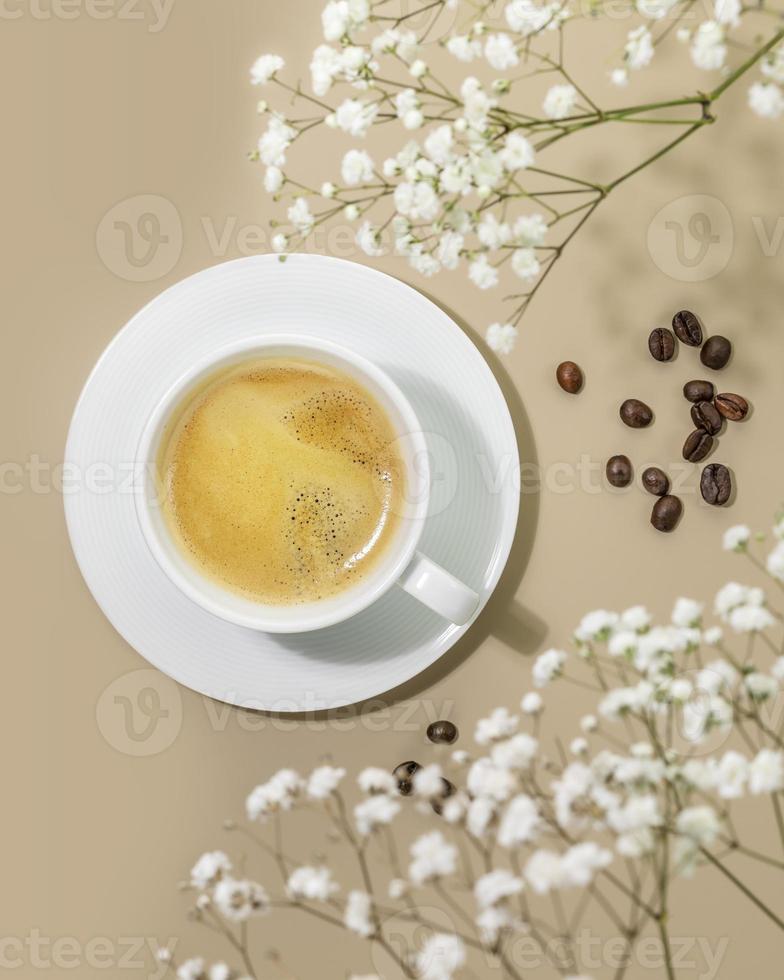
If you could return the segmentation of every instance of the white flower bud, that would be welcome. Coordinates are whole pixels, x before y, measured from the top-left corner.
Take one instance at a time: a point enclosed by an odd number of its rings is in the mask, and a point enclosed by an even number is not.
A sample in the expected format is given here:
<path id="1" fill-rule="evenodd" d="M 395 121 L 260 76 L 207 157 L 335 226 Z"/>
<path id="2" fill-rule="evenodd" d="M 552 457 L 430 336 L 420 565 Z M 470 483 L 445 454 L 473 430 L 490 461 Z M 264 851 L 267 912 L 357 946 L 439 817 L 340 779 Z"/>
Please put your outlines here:
<path id="1" fill-rule="evenodd" d="M 344 215 L 348 221 L 352 221 L 356 220 L 359 215 L 359 208 L 354 204 L 348 204 L 344 210 Z"/>
<path id="2" fill-rule="evenodd" d="M 419 78 L 425 75 L 427 71 L 427 64 L 421 59 L 417 59 L 412 64 L 409 69 L 410 74 L 415 78 Z"/>
<path id="3" fill-rule="evenodd" d="M 267 102 L 264 100 L 260 100 L 257 104 L 257 110 L 258 114 L 262 114 L 266 113 L 269 107 Z"/>
<path id="4" fill-rule="evenodd" d="M 335 113 L 331 113 L 326 116 L 324 120 L 325 124 L 330 128 L 337 128 L 337 118 Z"/>
<path id="5" fill-rule="evenodd" d="M 328 181 L 322 184 L 321 189 L 321 195 L 326 198 L 331 198 L 334 196 L 337 189 L 335 185 Z"/>
<path id="6" fill-rule="evenodd" d="M 477 194 L 481 199 L 485 199 L 490 196 L 491 192 L 491 188 L 487 185 L 481 185 L 477 190 Z"/>

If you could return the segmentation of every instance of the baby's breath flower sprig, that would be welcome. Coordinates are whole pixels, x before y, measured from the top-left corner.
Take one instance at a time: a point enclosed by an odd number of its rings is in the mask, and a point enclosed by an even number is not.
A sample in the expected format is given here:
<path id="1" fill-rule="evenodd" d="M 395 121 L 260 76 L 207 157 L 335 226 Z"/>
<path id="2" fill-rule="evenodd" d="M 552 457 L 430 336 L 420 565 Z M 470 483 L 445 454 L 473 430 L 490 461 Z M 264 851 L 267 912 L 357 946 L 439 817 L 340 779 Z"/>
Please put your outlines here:
<path id="1" fill-rule="evenodd" d="M 718 875 L 774 927 L 784 931 L 782 913 L 751 886 L 748 867 L 779 876 L 784 868 L 784 674 L 783 625 L 760 586 L 731 581 L 715 595 L 710 623 L 705 603 L 684 596 L 676 600 L 668 623 L 656 624 L 644 606 L 588 612 L 573 632 L 574 652 L 553 648 L 538 655 L 516 710 L 501 705 L 475 724 L 476 752 L 456 749 L 442 762 L 406 763 L 404 785 L 388 764 L 359 771 L 351 800 L 346 769 L 321 763 L 306 777 L 285 767 L 253 789 L 246 800 L 246 822 L 225 825 L 253 846 L 254 873 L 221 850 L 204 853 L 193 866 L 185 890 L 194 895 L 193 922 L 224 938 L 239 968 L 195 958 L 175 961 L 165 949 L 160 960 L 178 980 L 260 980 L 248 936 L 255 921 L 285 910 L 359 936 L 385 956 L 402 977 L 447 980 L 471 968 L 472 957 L 494 957 L 500 978 L 523 980 L 512 951 L 523 934 L 537 942 L 553 975 L 583 976 L 578 939 L 589 914 L 602 917 L 625 950 L 616 977 L 624 976 L 642 939 L 659 938 L 663 975 L 675 979 L 678 969 L 669 936 L 689 930 L 689 922 L 672 920 L 671 895 L 694 875 Z M 751 571 L 779 587 L 784 581 L 784 521 L 776 518 L 773 547 L 761 557 L 754 550 L 765 539 L 739 524 L 724 533 L 723 548 L 751 559 Z M 569 730 L 546 737 L 547 704 L 560 684 L 571 682 L 584 691 L 585 711 Z M 316 820 L 306 835 L 311 854 L 294 856 L 286 827 L 301 819 Z M 735 816 L 741 805 L 754 808 L 754 841 L 745 840 Z M 336 874 L 331 863 L 338 848 L 354 855 Z M 411 944 L 402 939 L 402 926 L 411 925 Z"/>
<path id="2" fill-rule="evenodd" d="M 712 17 L 690 32 L 682 26 L 692 5 L 675 0 L 629 0 L 624 11 L 634 20 L 609 81 L 625 87 L 633 74 L 647 67 L 668 38 L 688 43 L 692 61 L 700 70 L 725 73 L 717 85 L 695 95 L 605 108 L 566 63 L 566 33 L 572 21 L 610 16 L 601 0 L 587 6 L 572 0 L 509 0 L 500 14 L 493 4 L 435 0 L 403 9 L 396 0 L 329 0 L 320 15 L 324 41 L 315 48 L 309 66 L 309 82 L 285 82 L 283 58 L 263 54 L 251 68 L 251 83 L 276 90 L 286 97 L 275 110 L 264 100 L 257 106 L 267 125 L 250 159 L 265 165 L 264 188 L 286 207 L 286 223 L 278 224 L 271 246 L 280 253 L 299 250 L 317 227 L 342 219 L 354 225 L 357 248 L 372 258 L 393 252 L 404 257 L 421 276 L 462 269 L 479 290 L 492 290 L 510 276 L 525 284 L 521 291 L 507 291 L 508 311 L 486 331 L 489 343 L 500 352 L 512 349 L 521 319 L 571 241 L 612 191 L 703 128 L 716 120 L 715 105 L 726 90 L 756 67 L 763 77 L 748 90 L 749 107 L 760 116 L 774 119 L 784 113 L 784 32 L 776 22 L 781 13 L 763 2 L 742 7 L 740 0 L 713 0 Z M 610 123 L 675 130 L 655 151 L 626 171 L 595 179 L 589 173 L 561 174 L 541 161 L 562 139 Z M 318 190 L 290 174 L 288 154 L 322 125 L 364 145 L 348 149 Z M 374 157 L 375 131 L 391 127 L 403 140 L 381 165 Z M 443 64 L 450 61 L 472 66 L 457 89 L 444 81 Z M 734 68 L 729 67 L 730 50 L 749 52 Z M 552 82 L 540 103 L 537 82 L 544 76 Z M 292 106 L 306 104 L 306 114 L 294 115 Z"/>

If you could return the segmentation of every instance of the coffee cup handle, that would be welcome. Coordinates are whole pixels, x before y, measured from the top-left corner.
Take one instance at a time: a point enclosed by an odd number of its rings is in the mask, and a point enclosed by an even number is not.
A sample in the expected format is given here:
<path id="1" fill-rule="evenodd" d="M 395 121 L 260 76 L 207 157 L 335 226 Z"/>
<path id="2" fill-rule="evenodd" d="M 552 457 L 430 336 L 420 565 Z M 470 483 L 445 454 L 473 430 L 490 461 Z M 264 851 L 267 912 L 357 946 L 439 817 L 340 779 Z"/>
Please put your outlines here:
<path id="1" fill-rule="evenodd" d="M 456 625 L 462 626 L 469 622 L 476 611 L 479 601 L 479 595 L 472 590 L 449 572 L 417 551 L 408 567 L 397 582 L 402 588 L 429 608 Z"/>

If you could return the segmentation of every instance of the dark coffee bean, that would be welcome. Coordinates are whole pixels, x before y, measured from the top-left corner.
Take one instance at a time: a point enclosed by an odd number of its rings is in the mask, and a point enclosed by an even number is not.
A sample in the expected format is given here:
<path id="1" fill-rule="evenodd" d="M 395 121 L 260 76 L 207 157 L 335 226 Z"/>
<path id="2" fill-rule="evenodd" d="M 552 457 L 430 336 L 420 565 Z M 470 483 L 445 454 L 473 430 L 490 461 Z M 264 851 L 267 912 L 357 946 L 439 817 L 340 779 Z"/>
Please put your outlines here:
<path id="1" fill-rule="evenodd" d="M 683 393 L 686 399 L 691 402 L 710 401 L 713 399 L 715 390 L 712 382 L 703 380 L 693 380 L 686 383 L 683 388 Z"/>
<path id="2" fill-rule="evenodd" d="M 649 425 L 653 418 L 653 413 L 649 406 L 637 399 L 632 398 L 624 401 L 620 407 L 620 416 L 623 422 L 630 427 L 639 428 L 645 427 Z"/>
<path id="3" fill-rule="evenodd" d="M 456 791 L 455 785 L 442 776 L 441 781 L 442 788 L 438 797 L 434 798 L 430 801 L 432 808 L 436 814 L 440 815 L 443 810 L 443 806 L 442 801 L 453 795 Z"/>
<path id="4" fill-rule="evenodd" d="M 582 371 L 578 365 L 572 361 L 564 361 L 556 368 L 556 375 L 557 381 L 561 388 L 568 393 L 575 394 L 579 392 L 582 387 L 584 379 Z"/>
<path id="5" fill-rule="evenodd" d="M 632 479 L 633 472 L 631 463 L 628 457 L 624 455 L 613 455 L 608 461 L 606 465 L 606 474 L 608 482 L 615 487 L 625 487 L 629 485 Z"/>
<path id="6" fill-rule="evenodd" d="M 711 402 L 703 401 L 693 405 L 691 412 L 691 417 L 696 427 L 703 429 L 711 435 L 715 435 L 720 431 L 722 424 L 722 417 L 716 407 Z"/>
<path id="7" fill-rule="evenodd" d="M 642 474 L 642 485 L 648 492 L 657 496 L 663 496 L 668 493 L 670 484 L 667 476 L 664 471 L 657 467 L 647 467 Z"/>
<path id="8" fill-rule="evenodd" d="M 397 766 L 393 771 L 393 775 L 397 781 L 399 791 L 401 795 L 407 796 L 411 794 L 413 790 L 412 778 L 415 772 L 422 767 L 416 761 L 408 761 Z"/>
<path id="9" fill-rule="evenodd" d="M 672 321 L 673 328 L 679 340 L 690 346 L 699 346 L 702 342 L 702 329 L 698 318 L 690 311 L 684 310 L 675 314 Z"/>
<path id="10" fill-rule="evenodd" d="M 698 462 L 705 458 L 710 452 L 713 446 L 713 437 L 703 429 L 697 429 L 688 436 L 683 447 L 683 458 L 691 462 Z"/>
<path id="11" fill-rule="evenodd" d="M 457 740 L 459 733 L 457 728 L 452 722 L 444 720 L 439 720 L 429 725 L 426 731 L 427 737 L 430 741 L 435 743 L 452 744 Z"/>
<path id="12" fill-rule="evenodd" d="M 742 421 L 746 416 L 749 409 L 748 402 L 742 396 L 732 393 L 721 393 L 715 396 L 714 402 L 715 406 L 721 415 L 725 418 L 732 421 Z"/>
<path id="13" fill-rule="evenodd" d="M 700 359 L 704 365 L 715 370 L 721 369 L 726 365 L 730 358 L 732 351 L 732 346 L 730 341 L 726 338 L 718 334 L 707 339 L 700 353 Z"/>
<path id="14" fill-rule="evenodd" d="M 701 474 L 700 486 L 702 497 L 708 504 L 721 506 L 726 503 L 731 495 L 732 489 L 732 483 L 730 471 L 722 464 L 715 463 L 706 465 Z"/>
<path id="15" fill-rule="evenodd" d="M 681 500 L 677 497 L 668 494 L 659 498 L 653 506 L 651 517 L 651 524 L 658 530 L 664 532 L 669 532 L 673 530 L 679 521 L 683 508 Z"/>
<path id="16" fill-rule="evenodd" d="M 666 328 L 656 328 L 650 334 L 648 340 L 648 345 L 651 355 L 658 361 L 663 362 L 671 360 L 675 352 L 675 340 L 671 331 Z"/>

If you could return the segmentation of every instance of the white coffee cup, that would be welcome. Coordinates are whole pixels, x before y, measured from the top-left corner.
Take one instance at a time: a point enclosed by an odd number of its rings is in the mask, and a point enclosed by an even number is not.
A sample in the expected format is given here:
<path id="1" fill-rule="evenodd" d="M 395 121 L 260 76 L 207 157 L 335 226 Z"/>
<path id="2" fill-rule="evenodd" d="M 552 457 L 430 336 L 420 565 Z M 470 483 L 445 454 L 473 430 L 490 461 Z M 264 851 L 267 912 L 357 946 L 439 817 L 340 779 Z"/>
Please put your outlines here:
<path id="1" fill-rule="evenodd" d="M 429 455 L 424 434 L 411 405 L 396 384 L 377 366 L 348 350 L 320 338 L 281 334 L 249 338 L 219 349 L 179 378 L 159 401 L 144 427 L 137 453 L 137 466 L 143 468 L 140 491 L 136 496 L 137 517 L 149 548 L 163 571 L 186 596 L 212 614 L 240 626 L 272 633 L 298 633 L 324 628 L 356 615 L 396 585 L 449 621 L 461 626 L 471 620 L 479 601 L 477 594 L 447 571 L 417 551 L 427 518 L 430 487 Z M 371 570 L 359 582 L 330 597 L 312 602 L 275 606 L 252 601 L 207 578 L 185 556 L 167 527 L 159 504 L 156 474 L 158 453 L 175 409 L 180 406 L 188 394 L 217 371 L 258 357 L 297 357 L 334 367 L 358 381 L 384 408 L 398 436 L 397 447 L 404 467 L 406 491 L 395 534 Z"/>

